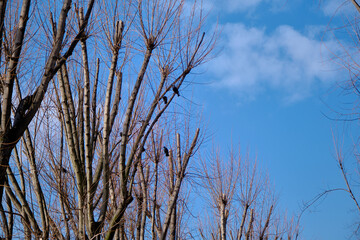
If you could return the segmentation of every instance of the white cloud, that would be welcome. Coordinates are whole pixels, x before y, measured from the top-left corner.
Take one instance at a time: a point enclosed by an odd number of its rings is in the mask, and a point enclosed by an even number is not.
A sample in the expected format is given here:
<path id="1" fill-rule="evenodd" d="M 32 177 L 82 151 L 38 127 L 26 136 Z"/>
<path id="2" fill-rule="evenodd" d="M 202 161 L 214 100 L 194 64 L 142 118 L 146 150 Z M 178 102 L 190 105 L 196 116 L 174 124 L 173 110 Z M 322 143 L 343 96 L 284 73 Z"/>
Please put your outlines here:
<path id="1" fill-rule="evenodd" d="M 204 10 L 210 10 L 213 12 L 225 12 L 223 11 L 234 13 L 234 12 L 251 13 L 256 10 L 261 9 L 265 9 L 276 12 L 286 10 L 297 5 L 294 1 L 284 0 L 203 0 L 202 2 Z M 313 6 L 319 7 L 320 11 L 322 11 L 324 15 L 331 17 L 337 15 L 353 16 L 358 13 L 350 0 L 320 0 L 317 2 L 313 2 Z M 189 0 L 190 3 L 194 0 Z M 301 2 L 300 0 L 296 2 Z"/>
<path id="2" fill-rule="evenodd" d="M 204 3 L 209 6 L 212 6 L 214 11 L 218 10 L 230 12 L 247 12 L 253 10 L 262 5 L 263 5 L 263 8 L 275 10 L 282 9 L 287 4 L 287 0 L 204 0 Z"/>
<path id="3" fill-rule="evenodd" d="M 356 13 L 356 10 L 352 3 L 348 0 L 324 0 L 322 3 L 322 10 L 325 15 L 329 16 L 333 16 L 337 14 L 344 14 L 348 16 L 350 15 L 348 14 L 352 14 L 352 15 Z"/>
<path id="4" fill-rule="evenodd" d="M 242 24 L 226 24 L 223 29 L 221 46 L 223 50 L 217 58 L 210 62 L 209 72 L 216 80 L 216 86 L 228 88 L 233 90 L 245 97 L 255 97 L 261 92 L 266 89 L 281 90 L 289 101 L 294 101 L 305 97 L 311 93 L 311 87 L 318 83 L 325 84 L 332 82 L 338 78 L 340 73 L 338 71 L 334 71 L 335 67 L 333 62 L 328 61 L 332 56 L 328 50 L 322 47 L 325 45 L 333 50 L 337 48 L 337 44 L 330 40 L 325 42 L 316 39 L 313 32 L 305 35 L 286 25 L 280 26 L 271 34 L 267 33 L 265 29 L 253 28 L 248 28 Z"/>
<path id="5" fill-rule="evenodd" d="M 257 6 L 262 2 L 266 1 L 264 0 L 254 0 L 250 1 L 246 0 L 228 0 L 226 5 L 224 6 L 228 6 L 228 9 L 231 10 L 243 10 L 256 7 Z"/>

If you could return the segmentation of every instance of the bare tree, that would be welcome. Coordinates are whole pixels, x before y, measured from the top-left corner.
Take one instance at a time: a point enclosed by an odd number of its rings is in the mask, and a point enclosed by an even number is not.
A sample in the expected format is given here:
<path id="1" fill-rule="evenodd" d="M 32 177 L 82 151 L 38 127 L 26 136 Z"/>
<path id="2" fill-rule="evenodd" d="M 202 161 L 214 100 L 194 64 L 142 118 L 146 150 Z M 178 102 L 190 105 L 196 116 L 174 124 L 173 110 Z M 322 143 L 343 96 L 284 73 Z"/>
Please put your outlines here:
<path id="1" fill-rule="evenodd" d="M 0 209 L 2 228 L 6 238 L 49 239 L 180 239 L 187 234 L 184 220 L 190 188 L 186 188 L 190 163 L 202 140 L 200 130 L 189 125 L 191 117 L 185 85 L 190 73 L 207 60 L 214 47 L 216 35 L 205 34 L 203 27 L 205 19 L 199 3 L 194 1 L 192 5 L 184 0 L 93 1 L 89 0 L 85 10 L 82 2 L 58 1 L 30 5 L 30 1 L 23 1 L 21 11 L 17 11 L 17 5 L 0 5 L 0 18 L 3 28 L 1 32 L 2 88 L 0 157 L 2 162 L 0 175 L 1 187 L 5 186 L 5 194 L 1 201 Z M 211 234 L 213 239 L 255 239 L 266 239 L 272 234 L 282 236 L 284 221 L 276 214 L 275 201 L 266 179 L 258 173 L 255 166 L 234 152 L 227 167 L 222 167 L 224 163 L 217 154 L 213 166 L 204 164 L 205 180 L 219 221 Z M 236 215 L 239 209 L 243 215 Z"/>
<path id="2" fill-rule="evenodd" d="M 2 226 L 8 239 L 13 233 L 13 206 L 17 208 L 20 213 L 25 229 L 25 236 L 29 237 L 33 234 L 38 237 L 47 238 L 49 234 L 49 228 L 52 223 L 47 220 L 48 213 L 46 208 L 35 165 L 35 156 L 31 140 L 31 135 L 28 131 L 28 126 L 39 110 L 50 82 L 55 74 L 72 54 L 89 21 L 93 7 L 95 1 L 89 1 L 83 23 L 77 28 L 72 28 L 69 23 L 75 11 L 84 7 L 78 4 L 78 8 L 73 7 L 72 1 L 62 1 L 54 4 L 58 11 L 48 13 L 54 24 L 54 37 L 52 41 L 45 40 L 48 35 L 42 22 L 42 16 L 35 14 L 40 11 L 39 5 L 33 3 L 29 0 L 24 1 L 0 1 L 0 47 L 1 74 L 0 85 L 1 89 L 0 160 L 0 201 L 3 219 Z M 43 224 L 42 228 L 38 225 L 32 208 L 26 201 L 25 190 L 26 180 L 22 174 L 21 179 L 21 185 L 16 184 L 15 177 L 8 164 L 13 153 L 17 165 L 21 167 L 20 157 L 17 151 L 13 152 L 16 145 L 22 137 L 26 140 L 25 144 L 26 154 L 29 158 L 31 176 L 36 192 L 37 201 L 40 207 L 41 220 Z M 5 221 L 3 202 L 3 195 L 4 185 L 6 189 L 6 195 L 7 207 L 10 213 L 9 221 Z M 9 182 L 13 184 L 14 189 L 10 189 Z M 15 198 L 15 192 L 20 198 Z M 40 47 L 43 51 L 37 52 Z"/>
<path id="3" fill-rule="evenodd" d="M 359 22 L 360 7 L 358 1 L 354 0 L 349 1 L 355 10 L 355 15 L 350 17 L 346 16 L 346 24 L 347 25 L 331 29 L 326 32 L 332 34 L 332 37 L 336 39 L 338 44 L 338 49 L 334 50 L 327 46 L 325 46 L 334 55 L 334 61 L 349 73 L 349 78 L 338 81 L 337 87 L 344 91 L 347 100 L 347 102 L 352 101 L 352 104 L 347 103 L 344 108 L 344 104 L 339 111 L 334 108 L 332 110 L 336 115 L 336 120 L 341 120 L 352 123 L 355 122 L 357 123 L 359 119 L 359 113 L 358 108 L 360 92 L 359 89 L 359 73 L 360 73 L 358 56 L 359 42 L 359 30 L 358 26 Z M 344 180 L 345 187 L 336 188 L 327 190 L 317 196 L 306 205 L 305 204 L 304 211 L 317 201 L 333 191 L 344 191 L 352 200 L 359 214 L 360 212 L 360 207 L 358 195 L 359 191 L 357 187 L 357 180 L 353 179 L 359 179 L 358 170 L 355 168 L 346 168 L 345 156 L 343 147 L 334 136 L 335 152 L 335 157 Z M 355 137 L 355 142 L 351 152 L 357 166 L 359 166 L 358 149 L 359 144 L 357 135 Z M 347 34 L 347 39 L 338 36 L 338 33 L 343 34 L 344 30 Z M 360 228 L 360 224 L 356 224 L 356 232 L 358 232 Z M 337 31 L 340 29 L 344 29 L 341 31 Z M 343 7 L 342 4 L 339 8 Z M 329 26 L 333 26 L 330 23 Z"/>
<path id="4" fill-rule="evenodd" d="M 197 2 L 192 6 L 186 5 L 185 1 L 165 0 L 143 1 L 111 1 L 94 4 L 91 0 L 86 12 L 77 4 L 69 16 L 71 28 L 66 26 L 66 18 L 72 6 L 70 0 L 65 2 L 57 20 L 57 7 L 53 9 L 49 19 L 36 18 L 41 24 L 39 28 L 51 46 L 43 75 L 38 87 L 25 98 L 21 98 L 22 92 L 26 92 L 26 83 L 11 73 L 5 78 L 2 110 L 7 111 L 12 107 L 11 98 L 20 103 L 14 112 L 5 116 L 9 133 L 3 133 L 2 155 L 7 157 L 3 165 L 7 173 L 3 175 L 7 195 L 1 206 L 2 225 L 7 238 L 17 235 L 27 239 L 32 237 L 70 239 L 127 239 L 137 235 L 137 239 L 145 239 L 147 226 L 151 226 L 153 237 L 164 239 L 169 235 L 174 239 L 178 225 L 176 217 L 180 211 L 179 196 L 188 164 L 199 143 L 199 129 L 190 139 L 190 130 L 186 129 L 185 142 L 181 145 L 178 127 L 172 151 L 169 144 L 170 153 L 167 164 L 170 174 L 166 202 L 160 209 L 156 185 L 150 188 L 150 183 L 160 184 L 159 176 L 166 176 L 160 171 L 163 145 L 161 132 L 174 128 L 171 109 L 171 105 L 187 102 L 182 91 L 183 83 L 191 71 L 206 60 L 215 43 L 215 36 L 206 36 L 202 29 L 204 18 Z M 133 198 L 137 199 L 137 229 L 126 214 L 134 207 Z M 34 15 L 52 7 L 39 5 L 34 8 Z M 17 99 L 6 93 L 8 86 L 16 89 Z M 14 229 L 13 219 L 23 228 Z M 19 58 L 15 56 L 8 58 L 10 62 Z M 24 31 L 20 24 L 17 31 Z M 13 87 L 6 83 L 11 80 Z M 43 100 L 43 108 L 38 108 Z M 13 164 L 9 164 L 9 159 L 13 159 Z M 152 161 L 155 168 L 150 168 Z M 13 33 L 9 30 L 8 37 Z"/>
<path id="5" fill-rule="evenodd" d="M 359 74 L 359 69 L 358 65 L 357 58 L 353 56 L 353 52 L 346 48 L 346 45 L 341 45 L 345 55 L 341 57 L 337 56 L 341 64 L 349 71 L 349 75 L 350 79 L 347 81 L 345 83 L 344 89 L 351 94 L 355 96 L 355 110 L 357 107 L 357 102 L 360 95 L 358 78 Z M 360 213 L 360 209 L 359 200 L 355 193 L 355 186 L 351 182 L 349 174 L 344 165 L 344 157 L 342 149 L 337 144 L 335 138 L 336 157 L 338 164 L 343 176 L 346 187 L 338 190 L 343 190 L 348 193 Z M 349 26 L 353 31 L 349 32 L 351 38 L 355 40 L 354 44 L 358 46 L 359 37 L 359 33 L 357 25 L 358 21 L 358 16 L 356 16 Z M 358 114 L 357 110 L 353 111 L 354 108 L 352 108 L 352 112 L 350 114 L 350 120 L 358 120 Z M 357 1 L 351 0 L 359 15 L 360 13 L 360 7 Z M 357 145 L 353 147 L 355 151 L 354 154 L 357 164 L 359 164 L 359 160 L 357 151 L 358 147 Z M 340 115 L 349 117 L 346 112 Z M 360 224 L 357 228 L 360 229 Z"/>
<path id="6" fill-rule="evenodd" d="M 48 87 L 51 80 L 58 70 L 72 54 L 79 40 L 79 36 L 83 33 L 88 23 L 91 13 L 93 7 L 94 1 L 89 1 L 83 23 L 79 26 L 78 30 L 72 29 L 67 23 L 69 16 L 71 16 L 72 2 L 68 0 L 61 3 L 61 11 L 57 15 L 56 26 L 54 26 L 54 40 L 46 45 L 49 47 L 42 53 L 45 59 L 45 63 L 38 67 L 38 76 L 35 75 L 31 76 L 33 82 L 28 81 L 29 74 L 24 73 L 20 70 L 31 67 L 26 65 L 27 58 L 30 58 L 26 55 L 36 50 L 30 46 L 30 42 L 34 43 L 35 36 L 40 35 L 44 37 L 46 33 L 35 30 L 37 22 L 43 20 L 39 17 L 33 17 L 37 14 L 31 14 L 30 11 L 36 12 L 38 10 L 36 5 L 32 5 L 30 0 L 19 2 L 13 2 L 9 3 L 5 0 L 0 2 L 0 21 L 1 67 L 2 71 L 1 78 L 1 103 L 0 174 L 0 202 L 2 202 L 3 190 L 6 176 L 5 173 L 13 149 L 24 133 L 39 109 Z M 32 92 L 26 89 L 29 85 L 36 87 Z M 26 96 L 22 97 L 22 92 L 29 92 Z M 14 90 L 16 83 L 18 86 L 18 91 Z M 50 11 L 49 16 L 56 17 Z M 34 64 L 30 62 L 27 64 Z"/>
<path id="7" fill-rule="evenodd" d="M 209 157 L 202 160 L 204 172 L 204 186 L 208 191 L 211 205 L 216 217 L 216 221 L 207 225 L 213 226 L 209 228 L 200 227 L 200 234 L 203 239 L 254 239 L 279 239 L 283 238 L 292 239 L 297 239 L 298 231 L 298 225 L 292 220 L 287 220 L 282 212 L 276 210 L 276 199 L 267 178 L 258 169 L 255 162 L 251 162 L 249 156 L 241 157 L 239 152 L 232 150 L 227 158 L 222 157 L 219 150 L 214 150 Z"/>

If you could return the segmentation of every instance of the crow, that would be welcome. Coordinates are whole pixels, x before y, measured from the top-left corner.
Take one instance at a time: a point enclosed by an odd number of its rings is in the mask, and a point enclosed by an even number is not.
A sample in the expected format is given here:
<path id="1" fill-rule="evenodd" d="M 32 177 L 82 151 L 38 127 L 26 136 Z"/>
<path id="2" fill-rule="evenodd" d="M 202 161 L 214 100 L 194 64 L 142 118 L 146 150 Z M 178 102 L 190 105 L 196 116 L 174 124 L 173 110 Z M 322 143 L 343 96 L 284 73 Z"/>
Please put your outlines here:
<path id="1" fill-rule="evenodd" d="M 122 137 L 126 135 L 122 132 L 120 132 L 119 136 L 120 134 L 120 137 Z M 128 137 L 130 136 L 129 134 Z"/>
<path id="2" fill-rule="evenodd" d="M 163 96 L 162 99 L 165 105 L 166 103 L 167 105 L 167 96 Z"/>
<path id="3" fill-rule="evenodd" d="M 64 173 L 65 173 L 69 172 L 63 167 L 59 167 L 59 170 Z"/>
<path id="4" fill-rule="evenodd" d="M 164 147 L 164 152 L 167 158 L 169 155 L 169 151 L 164 145 L 163 149 Z"/>
<path id="5" fill-rule="evenodd" d="M 144 124 L 147 122 L 144 120 L 140 120 L 138 121 L 142 124 Z M 148 122 L 146 125 L 148 126 L 149 124 Z"/>
<path id="6" fill-rule="evenodd" d="M 173 91 L 173 92 L 179 96 L 180 96 L 178 88 L 175 86 L 174 85 L 172 89 Z"/>

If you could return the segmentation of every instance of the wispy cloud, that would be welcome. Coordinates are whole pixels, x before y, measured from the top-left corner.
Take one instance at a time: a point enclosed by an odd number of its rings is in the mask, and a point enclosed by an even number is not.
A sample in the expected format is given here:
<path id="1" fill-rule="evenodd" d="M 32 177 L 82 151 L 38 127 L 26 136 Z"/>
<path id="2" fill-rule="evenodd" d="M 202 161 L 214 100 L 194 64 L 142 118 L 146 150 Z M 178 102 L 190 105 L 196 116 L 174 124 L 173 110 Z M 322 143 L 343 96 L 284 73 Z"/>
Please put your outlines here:
<path id="1" fill-rule="evenodd" d="M 327 0 L 322 2 L 322 8 L 321 8 L 324 14 L 328 16 L 333 16 L 337 14 L 345 14 L 349 16 L 349 14 L 354 15 L 356 12 L 356 10 L 352 3 L 348 0 Z"/>
<path id="2" fill-rule="evenodd" d="M 254 8 L 258 6 L 261 2 L 264 2 L 268 0 L 254 0 L 250 1 L 244 0 L 228 0 L 226 5 L 223 5 L 227 7 L 227 10 L 235 11 L 238 10 L 245 10 L 250 8 Z"/>
<path id="3" fill-rule="evenodd" d="M 230 12 L 247 13 L 262 9 L 265 9 L 277 12 L 290 9 L 298 5 L 292 1 L 286 0 L 222 0 L 204 0 L 200 3 L 202 3 L 204 9 L 209 10 L 213 12 Z M 319 7 L 319 10 L 326 16 L 334 16 L 339 14 L 352 15 L 357 14 L 357 12 L 350 0 L 319 0 L 321 1 L 311 3 L 315 6 Z M 188 0 L 191 2 L 193 0 Z M 294 11 L 294 9 L 291 10 Z"/>
<path id="4" fill-rule="evenodd" d="M 219 87 L 228 88 L 235 91 L 245 98 L 252 98 L 258 96 L 258 94 L 267 89 L 279 90 L 283 92 L 288 101 L 295 101 L 303 98 L 307 96 L 311 93 L 311 88 L 316 84 L 326 84 L 334 81 L 340 76 L 338 71 L 334 71 L 335 66 L 330 60 L 332 55 L 324 46 L 333 50 L 337 48 L 337 44 L 331 40 L 323 41 L 317 39 L 315 32 L 309 32 L 305 34 L 297 31 L 290 26 L 284 25 L 278 27 L 273 32 L 269 33 L 265 29 L 255 28 L 249 28 L 242 24 L 226 24 L 223 28 L 221 46 L 223 50 L 219 56 L 210 63 L 209 72 L 214 78 L 216 83 L 215 86 Z"/>
<path id="5" fill-rule="evenodd" d="M 207 6 L 214 11 L 218 11 L 235 12 L 247 12 L 255 10 L 259 7 L 262 6 L 262 8 L 277 10 L 282 9 L 287 4 L 287 0 L 204 0 L 203 2 L 205 6 Z"/>

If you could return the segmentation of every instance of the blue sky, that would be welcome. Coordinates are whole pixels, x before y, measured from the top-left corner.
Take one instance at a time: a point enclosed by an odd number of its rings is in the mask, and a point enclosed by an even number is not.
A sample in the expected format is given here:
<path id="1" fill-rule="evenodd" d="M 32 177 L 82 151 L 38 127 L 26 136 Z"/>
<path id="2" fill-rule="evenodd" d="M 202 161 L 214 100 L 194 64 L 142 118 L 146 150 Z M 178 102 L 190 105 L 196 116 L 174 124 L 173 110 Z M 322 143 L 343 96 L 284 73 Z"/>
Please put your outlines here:
<path id="1" fill-rule="evenodd" d="M 268 171 L 280 199 L 280 206 L 295 214 L 299 213 L 303 203 L 309 201 L 318 194 L 327 189 L 345 187 L 341 174 L 336 162 L 333 135 L 342 140 L 347 159 L 346 165 L 350 170 L 355 168 L 354 160 L 351 156 L 352 147 L 358 132 L 356 122 L 333 121 L 329 117 L 340 117 L 335 111 L 340 109 L 346 112 L 344 104 L 352 101 L 344 99 L 344 94 L 336 84 L 349 78 L 347 71 L 339 66 L 339 61 L 334 61 L 334 55 L 344 54 L 338 40 L 342 42 L 345 48 L 353 47 L 345 31 L 337 31 L 335 36 L 331 30 L 342 25 L 357 15 L 350 2 L 335 0 L 290 0 L 204 0 L 204 7 L 210 11 L 208 25 L 214 24 L 217 20 L 222 32 L 218 46 L 220 53 L 199 72 L 206 70 L 204 74 L 195 76 L 208 84 L 198 86 L 196 92 L 196 101 L 203 105 L 204 117 L 208 123 L 209 134 L 213 136 L 223 150 L 228 150 L 231 143 L 239 143 L 243 149 L 248 149 L 253 156 L 257 156 L 262 168 Z M 358 214 L 350 198 L 344 192 L 334 192 L 304 213 L 302 219 L 303 239 L 351 239 L 355 221 L 359 221 Z"/>

